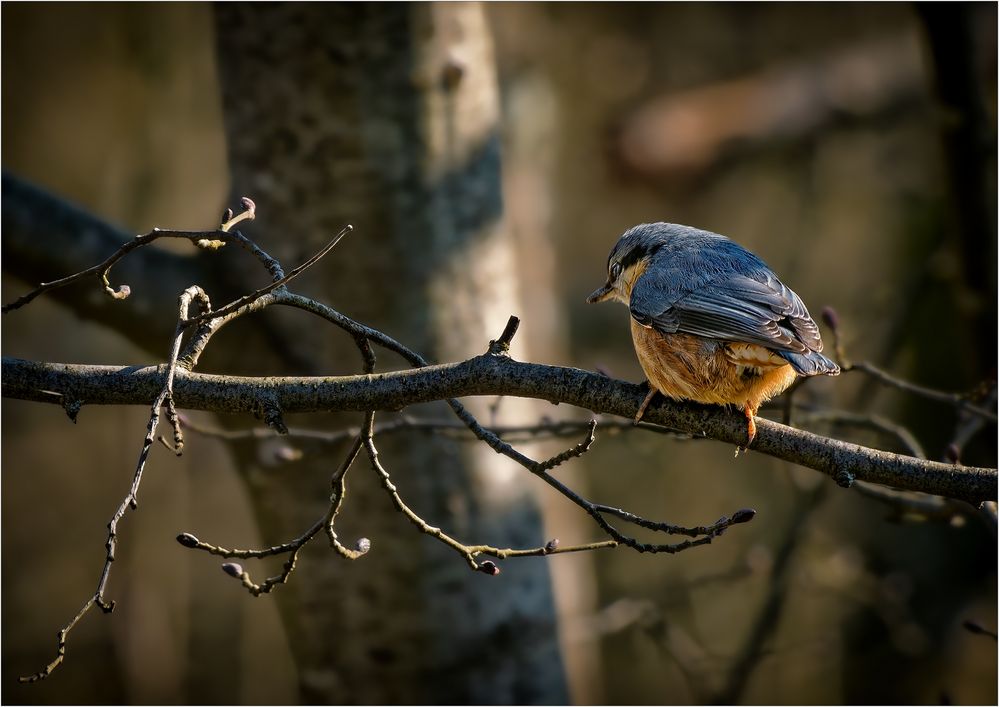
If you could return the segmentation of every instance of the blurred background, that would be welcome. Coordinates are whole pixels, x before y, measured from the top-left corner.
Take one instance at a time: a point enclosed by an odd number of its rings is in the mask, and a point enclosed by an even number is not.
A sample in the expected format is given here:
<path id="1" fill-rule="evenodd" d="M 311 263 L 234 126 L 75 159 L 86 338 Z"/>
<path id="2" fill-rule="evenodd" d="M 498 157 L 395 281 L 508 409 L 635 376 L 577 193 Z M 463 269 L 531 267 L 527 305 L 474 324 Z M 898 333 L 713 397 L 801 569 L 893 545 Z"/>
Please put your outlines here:
<path id="1" fill-rule="evenodd" d="M 760 255 L 817 315 L 833 306 L 846 355 L 926 386 L 954 392 L 978 391 L 982 406 L 996 406 L 996 8 L 995 4 L 580 4 L 328 5 L 307 11 L 192 4 L 4 4 L 2 11 L 2 162 L 5 172 L 30 181 L 132 234 L 162 228 L 209 228 L 242 193 L 256 200 L 262 219 L 243 230 L 290 267 L 345 221 L 358 227 L 327 270 L 303 277 L 296 287 L 444 362 L 479 354 L 512 313 L 523 319 L 513 356 L 641 380 L 623 306 L 585 306 L 584 297 L 604 281 L 607 252 L 624 229 L 645 221 L 674 221 L 724 233 Z M 996 640 L 965 628 L 965 622 L 996 630 L 996 529 L 972 509 L 941 521 L 907 516 L 809 470 L 709 441 L 685 441 L 637 431 L 599 433 L 591 453 L 560 469 L 560 478 L 595 500 L 676 524 L 699 525 L 748 506 L 759 515 L 709 546 L 667 557 L 616 551 L 504 562 L 504 574 L 452 589 L 469 605 L 454 614 L 406 595 L 403 578 L 428 570 L 468 574 L 458 557 L 440 561 L 395 513 L 372 525 L 362 489 L 356 515 L 345 509 L 346 537 L 371 536 L 372 554 L 350 567 L 320 547 L 274 595 L 254 599 L 218 571 L 217 561 L 178 546 L 178 531 L 238 547 L 277 545 L 309 526 L 286 509 L 323 502 L 324 484 L 272 445 L 232 445 L 191 434 L 182 459 L 155 449 L 136 513 L 127 517 L 108 594 L 119 603 L 113 616 L 89 615 L 73 633 L 65 665 L 41 685 L 15 684 L 52 660 L 56 633 L 85 601 L 99 574 L 107 521 L 129 485 L 149 410 L 85 407 L 74 426 L 59 407 L 3 400 L 3 701 L 19 703 L 499 702 L 650 703 L 994 703 L 997 693 Z M 518 469 L 474 457 L 473 445 L 412 435 L 394 449 L 398 474 L 430 444 L 458 448 L 446 502 L 428 490 L 424 516 L 470 541 L 498 544 L 505 530 L 476 521 L 538 505 L 544 537 L 575 543 L 599 537 L 582 514 Z M 84 285 L 3 318 L 3 355 L 63 362 L 143 365 L 164 359 L 168 333 L 146 347 L 141 335 L 103 314 L 96 289 Z M 797 425 L 862 444 L 900 452 L 896 438 L 843 423 L 844 411 L 903 424 L 933 460 L 969 427 L 953 408 L 890 389 L 851 373 L 808 383 L 795 396 Z M 345 374 L 358 371 L 342 337 L 321 338 L 301 315 L 283 312 L 220 334 L 203 370 Z M 476 629 L 496 606 L 519 617 L 518 641 L 539 625 L 552 652 L 497 669 L 488 650 L 466 669 L 444 647 L 458 631 L 463 652 L 509 640 Z M 43 238 L 14 242 L 4 181 L 3 302 L 53 273 Z M 309 652 L 323 593 L 309 584 L 329 563 L 343 592 L 322 635 L 340 646 Z M 588 412 L 509 400 L 498 404 L 505 422 L 588 418 Z M 960 459 L 968 465 L 996 466 L 996 426 L 990 422 L 961 442 Z M 365 624 L 352 596 L 382 593 L 379 623 Z M 358 421 L 329 414 L 289 423 L 328 430 Z M 205 259 L 173 246 L 157 252 L 202 268 Z M 395 606 L 420 628 L 392 635 Z M 169 333 L 175 314 L 164 308 L 148 328 Z M 436 595 L 438 579 L 421 577 L 411 595 Z M 246 291 L 246 281 L 220 278 L 219 292 Z M 483 269 L 460 293 L 465 261 Z M 281 337 L 303 337 L 304 349 L 272 347 Z M 374 633 L 399 650 L 360 646 Z M 323 468 L 324 450 L 299 447 Z M 404 559 L 386 561 L 397 536 Z M 576 441 L 536 447 L 538 457 Z M 491 693 L 455 685 L 488 682 Z M 420 257 L 443 242 L 444 256 Z M 404 365 L 386 355 L 382 370 Z M 547 674 L 543 687 L 523 676 Z M 441 405 L 416 413 L 444 416 Z"/>

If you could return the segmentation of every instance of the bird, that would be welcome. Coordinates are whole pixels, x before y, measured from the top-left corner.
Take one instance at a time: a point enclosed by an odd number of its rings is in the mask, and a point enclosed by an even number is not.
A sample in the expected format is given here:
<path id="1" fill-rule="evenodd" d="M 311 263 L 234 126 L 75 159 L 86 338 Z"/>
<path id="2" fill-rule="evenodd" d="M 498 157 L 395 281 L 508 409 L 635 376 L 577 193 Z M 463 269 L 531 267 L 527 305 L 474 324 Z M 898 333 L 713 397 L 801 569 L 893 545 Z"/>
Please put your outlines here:
<path id="1" fill-rule="evenodd" d="M 755 417 L 761 404 L 786 390 L 799 376 L 839 375 L 840 367 L 821 353 L 823 345 L 818 328 L 800 297 L 783 283 L 761 258 L 725 236 L 684 225 L 659 222 L 636 225 L 622 234 L 608 255 L 606 283 L 589 295 L 586 302 L 619 301 L 629 306 L 633 345 L 650 388 L 633 421 L 638 424 L 657 392 L 671 398 L 741 408 L 747 422 L 747 449 L 756 437 Z"/>

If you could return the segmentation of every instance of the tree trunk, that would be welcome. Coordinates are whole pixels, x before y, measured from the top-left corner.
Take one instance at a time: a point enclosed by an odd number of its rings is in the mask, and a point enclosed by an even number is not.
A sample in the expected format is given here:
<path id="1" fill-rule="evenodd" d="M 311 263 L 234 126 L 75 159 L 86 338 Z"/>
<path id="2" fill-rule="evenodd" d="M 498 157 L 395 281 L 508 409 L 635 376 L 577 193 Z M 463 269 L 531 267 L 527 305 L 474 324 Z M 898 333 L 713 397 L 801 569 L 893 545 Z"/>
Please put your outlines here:
<path id="1" fill-rule="evenodd" d="M 393 336 L 432 360 L 456 360 L 482 350 L 519 306 L 511 241 L 503 235 L 497 95 L 491 45 L 481 7 L 468 4 L 279 4 L 220 4 L 216 24 L 233 195 L 254 197 L 259 210 L 252 234 L 290 269 L 349 222 L 357 229 L 327 259 L 296 283 L 297 288 Z M 276 592 L 298 667 L 302 701 L 360 703 L 555 703 L 567 700 L 547 564 L 536 560 L 505 563 L 500 577 L 470 572 L 460 557 L 415 530 L 393 507 L 362 456 L 348 475 L 349 494 L 337 530 L 349 543 L 361 535 L 371 538 L 372 551 L 351 564 L 318 543 L 304 554 L 289 586 Z M 379 443 L 382 458 L 404 498 L 426 520 L 465 540 L 509 547 L 542 544 L 540 517 L 523 476 L 482 445 L 455 446 L 432 438 L 412 437 Z M 247 454 L 241 459 L 265 541 L 279 543 L 297 535 L 324 512 L 335 457 L 310 458 L 275 473 Z M 269 323 L 287 354 L 254 353 L 249 367 L 272 372 L 343 372 L 359 368 L 350 338 L 294 312 L 277 312 Z M 382 354 L 379 369 L 399 363 Z"/>

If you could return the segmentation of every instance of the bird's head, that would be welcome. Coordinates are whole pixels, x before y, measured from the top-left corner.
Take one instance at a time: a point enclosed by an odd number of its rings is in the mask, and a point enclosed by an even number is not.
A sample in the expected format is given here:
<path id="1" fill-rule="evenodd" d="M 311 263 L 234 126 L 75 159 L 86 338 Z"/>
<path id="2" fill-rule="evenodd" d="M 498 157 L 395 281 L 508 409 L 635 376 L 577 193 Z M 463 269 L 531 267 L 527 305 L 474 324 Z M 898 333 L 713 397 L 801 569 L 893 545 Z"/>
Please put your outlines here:
<path id="1" fill-rule="evenodd" d="M 613 300 L 629 303 L 633 286 L 648 265 L 653 254 L 666 243 L 670 236 L 669 228 L 670 224 L 656 223 L 636 226 L 623 233 L 610 252 L 607 263 L 607 280 L 605 284 L 589 295 L 586 301 L 592 303 Z"/>

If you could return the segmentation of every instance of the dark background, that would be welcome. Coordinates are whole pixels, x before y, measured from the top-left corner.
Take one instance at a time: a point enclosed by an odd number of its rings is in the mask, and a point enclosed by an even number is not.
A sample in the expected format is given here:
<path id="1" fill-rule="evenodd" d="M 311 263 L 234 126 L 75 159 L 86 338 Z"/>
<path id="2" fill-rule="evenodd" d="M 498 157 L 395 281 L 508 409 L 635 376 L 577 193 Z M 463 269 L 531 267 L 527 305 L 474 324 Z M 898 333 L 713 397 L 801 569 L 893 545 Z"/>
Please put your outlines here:
<path id="1" fill-rule="evenodd" d="M 726 234 L 759 254 L 817 315 L 827 304 L 838 310 L 846 353 L 928 386 L 961 392 L 996 377 L 995 163 L 996 13 L 995 4 L 496 4 L 488 5 L 502 99 L 505 209 L 510 230 L 531 245 L 521 267 L 531 287 L 553 292 L 555 305 L 522 312 L 521 333 L 545 362 L 608 370 L 617 377 L 640 381 L 623 307 L 583 305 L 584 296 L 603 282 L 607 251 L 624 228 L 647 220 L 678 221 Z M 974 512 L 948 523 L 898 522 L 883 505 L 837 487 L 817 473 L 711 442 L 682 442 L 631 432 L 601 435 L 591 453 L 561 472 L 601 501 L 683 524 L 701 524 L 743 506 L 757 509 L 757 519 L 709 547 L 665 558 L 620 551 L 548 559 L 564 610 L 562 638 L 575 702 L 689 703 L 724 694 L 745 703 L 990 703 L 996 700 L 996 642 L 961 628 L 965 620 L 996 627 L 995 529 Z M 119 606 L 113 617 L 89 616 L 73 636 L 68 661 L 48 683 L 27 688 L 12 683 L 51 659 L 54 632 L 82 604 L 100 567 L 106 520 L 128 482 L 147 413 L 142 409 L 86 409 L 74 426 L 58 407 L 3 401 L 3 697 L 5 702 L 200 702 L 210 685 L 229 684 L 223 702 L 293 702 L 295 671 L 274 602 L 235 591 L 212 564 L 179 548 L 172 536 L 190 526 L 238 537 L 244 546 L 278 541 L 260 537 L 232 462 L 216 442 L 192 437 L 183 459 L 152 467 L 111 585 Z M 137 234 L 153 227 L 200 228 L 216 223 L 228 189 L 209 5 L 3 5 L 3 169 L 27 177 Z M 42 297 L 31 315 L 3 318 L 3 354 L 48 360 L 124 364 L 148 362 L 148 356 L 111 331 L 79 321 Z M 908 426 L 931 458 L 941 459 L 958 421 L 953 409 L 878 386 L 858 373 L 811 382 L 799 397 L 809 404 L 882 416 Z M 238 682 L 188 661 L 193 595 L 201 605 L 238 603 L 243 616 L 230 644 L 241 665 Z M 995 427 L 989 425 L 962 452 L 967 464 L 996 465 Z M 890 449 L 885 438 L 815 424 L 815 431 Z M 27 287 L 4 272 L 3 302 Z M 554 281 L 530 280 L 538 260 Z"/>

